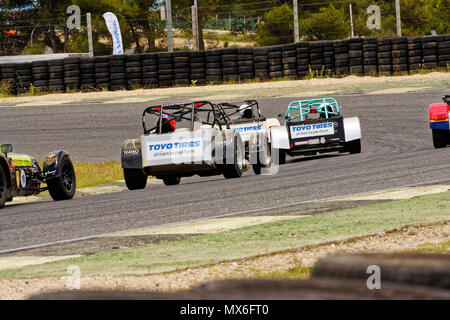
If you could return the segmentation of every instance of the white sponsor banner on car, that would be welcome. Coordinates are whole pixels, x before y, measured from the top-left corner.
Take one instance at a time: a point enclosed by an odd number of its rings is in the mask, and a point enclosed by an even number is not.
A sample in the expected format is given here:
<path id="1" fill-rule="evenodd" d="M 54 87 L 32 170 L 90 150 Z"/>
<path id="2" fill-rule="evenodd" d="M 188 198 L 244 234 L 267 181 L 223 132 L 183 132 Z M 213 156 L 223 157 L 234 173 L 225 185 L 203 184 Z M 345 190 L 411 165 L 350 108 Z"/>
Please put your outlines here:
<path id="1" fill-rule="evenodd" d="M 144 136 L 141 141 L 143 142 L 143 158 L 144 166 L 164 165 L 169 164 L 194 163 L 200 163 L 203 161 L 211 161 L 211 148 L 210 143 L 206 145 L 204 141 L 211 141 L 210 135 L 206 134 L 206 138 L 201 131 L 197 133 L 173 134 L 166 135 Z"/>
<path id="2" fill-rule="evenodd" d="M 334 135 L 334 122 L 325 122 L 327 123 L 307 124 L 303 125 L 291 126 L 290 129 L 291 138 L 294 139 L 312 137 L 328 135 Z"/>
<path id="3" fill-rule="evenodd" d="M 246 123 L 248 124 L 238 125 L 231 125 L 230 128 L 235 129 L 239 132 L 243 140 L 248 140 L 251 135 L 256 132 L 259 132 L 263 130 L 263 128 L 262 124 L 256 123 Z"/>

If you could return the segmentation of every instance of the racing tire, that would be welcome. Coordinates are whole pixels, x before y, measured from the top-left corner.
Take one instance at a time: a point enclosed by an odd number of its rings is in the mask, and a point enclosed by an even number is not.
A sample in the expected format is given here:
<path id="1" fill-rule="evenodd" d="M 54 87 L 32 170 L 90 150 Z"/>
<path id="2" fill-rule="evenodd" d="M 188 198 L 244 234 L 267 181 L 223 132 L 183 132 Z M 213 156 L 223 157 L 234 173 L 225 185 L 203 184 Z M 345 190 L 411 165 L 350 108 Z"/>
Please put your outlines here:
<path id="1" fill-rule="evenodd" d="M 436 129 L 432 129 L 433 144 L 435 149 L 445 148 L 447 145 L 449 140 L 449 136 L 448 131 Z"/>
<path id="2" fill-rule="evenodd" d="M 76 188 L 76 179 L 75 172 L 72 161 L 68 156 L 64 156 L 61 160 L 59 167 L 59 177 L 52 179 L 47 181 L 48 190 L 53 200 L 57 201 L 64 200 L 72 199 L 74 196 Z"/>
<path id="3" fill-rule="evenodd" d="M 178 185 L 180 183 L 181 179 L 180 177 L 165 177 L 167 178 L 163 178 L 163 183 L 167 186 Z"/>
<path id="4" fill-rule="evenodd" d="M 124 177 L 126 185 L 129 190 L 136 190 L 143 189 L 146 187 L 147 181 L 147 177 L 141 169 L 131 169 L 125 168 L 123 169 L 124 173 Z"/>
<path id="5" fill-rule="evenodd" d="M 255 174 L 256 175 L 260 175 L 262 171 L 262 168 L 270 168 L 272 164 L 271 159 L 270 162 L 267 166 L 261 163 L 260 160 L 259 153 L 258 151 L 257 162 L 256 164 L 252 164 L 252 168 Z M 270 155 L 269 156 L 270 158 Z"/>
<path id="6" fill-rule="evenodd" d="M 5 172 L 2 166 L 0 166 L 0 209 L 4 207 L 6 201 L 8 200 L 7 195 L 7 177 Z"/>
<path id="7" fill-rule="evenodd" d="M 347 149 L 350 154 L 357 154 L 361 153 L 361 140 L 359 139 L 355 140 L 354 140 L 347 143 Z"/>
<path id="8" fill-rule="evenodd" d="M 284 165 L 286 162 L 286 151 L 282 149 L 278 149 L 279 163 L 279 165 Z"/>
<path id="9" fill-rule="evenodd" d="M 238 150 L 238 139 L 239 138 L 235 137 L 234 142 L 233 153 L 234 151 L 234 163 L 232 164 L 225 164 L 224 166 L 223 175 L 226 179 L 237 178 L 242 176 L 243 170 L 243 159 L 244 155 L 240 153 L 240 160 L 238 156 L 238 154 L 242 151 Z"/>

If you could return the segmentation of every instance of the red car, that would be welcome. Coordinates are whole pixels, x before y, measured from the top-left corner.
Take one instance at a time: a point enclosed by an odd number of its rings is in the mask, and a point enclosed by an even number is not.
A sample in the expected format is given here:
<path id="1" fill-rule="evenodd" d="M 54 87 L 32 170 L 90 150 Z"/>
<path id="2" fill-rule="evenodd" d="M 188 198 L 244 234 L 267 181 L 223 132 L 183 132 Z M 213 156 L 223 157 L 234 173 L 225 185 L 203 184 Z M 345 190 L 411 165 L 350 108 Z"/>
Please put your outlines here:
<path id="1" fill-rule="evenodd" d="M 431 104 L 429 108 L 429 115 L 430 127 L 432 130 L 433 142 L 434 148 L 443 148 L 450 144 L 450 130 L 449 123 L 450 101 L 450 95 L 443 96 L 443 103 Z"/>

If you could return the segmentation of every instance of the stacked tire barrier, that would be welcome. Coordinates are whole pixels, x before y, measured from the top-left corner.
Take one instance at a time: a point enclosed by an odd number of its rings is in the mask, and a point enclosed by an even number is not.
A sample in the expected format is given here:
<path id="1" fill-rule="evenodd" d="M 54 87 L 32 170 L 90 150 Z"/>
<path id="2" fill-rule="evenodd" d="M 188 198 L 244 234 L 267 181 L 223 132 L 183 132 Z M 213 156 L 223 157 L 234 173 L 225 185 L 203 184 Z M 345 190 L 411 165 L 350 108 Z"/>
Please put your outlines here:
<path id="1" fill-rule="evenodd" d="M 80 69 L 80 58 L 78 57 L 68 57 L 70 58 L 65 58 L 63 62 L 64 64 L 64 82 L 68 90 L 76 90 L 80 89 L 81 70 Z"/>
<path id="2" fill-rule="evenodd" d="M 323 63 L 327 74 L 335 72 L 334 71 L 334 67 L 335 69 L 334 62 L 334 50 L 333 41 L 324 41 L 323 48 Z"/>
<path id="3" fill-rule="evenodd" d="M 29 91 L 32 81 L 32 63 L 25 63 L 21 64 L 18 64 L 15 69 L 16 81 L 17 92 L 20 93 L 25 93 Z"/>
<path id="4" fill-rule="evenodd" d="M 370 76 L 375 75 L 377 74 L 378 64 L 377 55 L 378 51 L 377 38 L 364 38 L 363 40 L 363 44 L 362 48 L 363 52 L 363 71 L 364 75 Z"/>
<path id="5" fill-rule="evenodd" d="M 310 47 L 308 42 L 299 42 L 296 47 L 297 59 L 297 76 L 298 78 L 302 78 L 308 74 L 309 73 L 310 59 Z"/>
<path id="6" fill-rule="evenodd" d="M 3 64 L 1 67 L 1 78 L 2 80 L 6 85 L 5 89 L 3 89 L 7 91 L 4 93 L 15 94 L 16 94 L 16 65 L 14 64 Z"/>
<path id="7" fill-rule="evenodd" d="M 283 77 L 288 78 L 295 79 L 297 76 L 297 64 L 296 57 L 297 53 L 296 52 L 296 44 L 289 44 L 291 45 L 286 45 L 282 47 L 282 59 L 283 73 Z"/>
<path id="8" fill-rule="evenodd" d="M 190 76 L 191 72 L 190 63 L 190 51 L 180 51 L 174 53 L 174 85 L 181 85 L 186 86 L 191 84 Z"/>
<path id="9" fill-rule="evenodd" d="M 244 81 L 255 78 L 254 65 L 254 61 L 253 48 L 249 47 L 245 47 L 243 48 L 238 48 L 238 71 L 239 79 L 240 81 Z"/>
<path id="10" fill-rule="evenodd" d="M 164 52 L 165 53 L 158 53 L 158 72 L 159 86 L 162 87 L 169 87 L 173 85 L 173 70 L 174 66 L 173 59 L 173 54 Z"/>
<path id="11" fill-rule="evenodd" d="M 222 57 L 222 64 L 223 82 L 236 81 L 238 80 L 238 53 L 237 48 L 234 48 L 230 49 L 224 49 L 221 51 Z"/>
<path id="12" fill-rule="evenodd" d="M 269 48 L 267 47 L 254 47 L 253 50 L 254 67 L 255 77 L 259 79 L 263 79 L 264 80 L 269 78 L 269 74 L 268 69 L 269 66 L 268 61 L 268 56 Z"/>
<path id="13" fill-rule="evenodd" d="M 426 36 L 422 38 L 423 60 L 423 68 L 426 69 L 432 69 L 437 67 L 438 63 L 438 41 L 437 43 L 438 37 L 436 36 Z"/>
<path id="14" fill-rule="evenodd" d="M 109 67 L 111 78 L 111 84 L 110 89 L 113 91 L 122 90 L 127 88 L 127 83 L 126 60 L 126 56 L 120 55 L 110 56 L 109 63 Z"/>
<path id="15" fill-rule="evenodd" d="M 283 77 L 282 66 L 282 45 L 279 45 L 275 46 L 269 47 L 268 57 L 269 67 L 269 77 L 270 79 L 274 79 Z"/>
<path id="16" fill-rule="evenodd" d="M 341 76 L 351 74 L 368 76 L 407 74 L 422 69 L 433 70 L 437 68 L 450 69 L 450 35 L 406 37 L 355 38 L 342 40 L 304 42 L 273 46 L 218 49 L 198 52 L 182 51 L 145 54 L 89 57 L 69 57 L 64 59 L 15 64 L 0 64 L 1 94 L 25 94 L 29 92 L 61 92 L 73 90 L 130 90 L 143 87 L 147 88 L 215 84 L 259 79 L 263 80 L 283 78 L 298 79 L 317 76 Z"/>
<path id="17" fill-rule="evenodd" d="M 83 57 L 81 58 L 80 59 L 80 86 L 82 90 L 91 91 L 95 89 L 95 68 L 94 59 L 90 57 Z"/>
<path id="18" fill-rule="evenodd" d="M 49 85 L 49 70 L 47 61 L 34 61 L 36 62 L 32 62 L 32 82 L 35 89 L 41 92 L 45 92 L 48 91 Z"/>
<path id="19" fill-rule="evenodd" d="M 142 72 L 142 55 L 137 54 L 135 55 L 125 55 L 126 69 L 127 89 L 130 90 L 138 88 L 142 86 L 142 77 L 143 79 Z M 111 79 L 111 84 L 113 83 L 114 79 Z"/>
<path id="20" fill-rule="evenodd" d="M 391 75 L 392 71 L 392 62 L 391 58 L 392 46 L 391 39 L 389 38 L 380 38 L 377 43 L 378 45 L 378 51 L 377 55 L 378 61 L 378 74 L 381 75 Z"/>
<path id="21" fill-rule="evenodd" d="M 197 52 L 190 52 L 190 64 L 189 66 L 191 71 L 190 74 L 190 81 L 192 85 L 205 85 L 206 83 L 206 63 L 205 52 L 203 51 L 199 51 Z"/>
<path id="22" fill-rule="evenodd" d="M 422 50 L 422 41 L 421 37 L 409 37 L 407 40 L 408 63 L 408 67 L 409 71 L 415 71 L 421 68 L 422 68 L 423 51 Z"/>
<path id="23" fill-rule="evenodd" d="M 444 36 L 439 36 L 438 47 L 439 67 L 442 68 L 450 68 L 450 35 L 442 35 Z"/>
<path id="24" fill-rule="evenodd" d="M 143 86 L 147 88 L 154 88 L 158 87 L 159 82 L 158 79 L 159 72 L 157 71 L 159 70 L 158 65 L 158 55 L 154 53 L 152 54 L 146 54 L 142 55 L 142 76 Z"/>
<path id="25" fill-rule="evenodd" d="M 99 56 L 94 58 L 95 74 L 96 88 L 102 90 L 106 89 L 110 89 L 110 73 L 110 58 L 107 56 Z"/>
<path id="26" fill-rule="evenodd" d="M 361 38 L 355 38 L 349 40 L 349 64 L 350 74 L 360 75 L 363 74 L 364 69 L 363 64 L 363 42 Z"/>
<path id="27" fill-rule="evenodd" d="M 407 42 L 407 38 L 405 37 L 392 38 L 392 50 L 391 54 L 392 58 L 392 70 L 393 74 L 401 74 L 408 73 Z"/>
<path id="28" fill-rule="evenodd" d="M 221 52 L 218 48 L 217 50 L 209 50 L 205 52 L 206 70 L 206 82 L 209 83 L 213 84 L 217 84 L 222 82 L 222 61 Z"/>
<path id="29" fill-rule="evenodd" d="M 309 46 L 310 48 L 310 67 L 312 72 L 321 74 L 324 70 L 323 53 L 324 44 L 323 41 L 318 41 L 316 42 L 311 42 Z"/>
<path id="30" fill-rule="evenodd" d="M 63 92 L 66 90 L 64 78 L 64 61 L 63 59 L 59 59 L 57 60 L 50 60 L 48 61 L 49 71 L 49 91 L 52 92 Z"/>
<path id="31" fill-rule="evenodd" d="M 333 43 L 334 50 L 335 64 L 335 74 L 340 75 L 344 75 L 349 74 L 350 70 L 349 66 L 349 40 L 338 40 Z"/>

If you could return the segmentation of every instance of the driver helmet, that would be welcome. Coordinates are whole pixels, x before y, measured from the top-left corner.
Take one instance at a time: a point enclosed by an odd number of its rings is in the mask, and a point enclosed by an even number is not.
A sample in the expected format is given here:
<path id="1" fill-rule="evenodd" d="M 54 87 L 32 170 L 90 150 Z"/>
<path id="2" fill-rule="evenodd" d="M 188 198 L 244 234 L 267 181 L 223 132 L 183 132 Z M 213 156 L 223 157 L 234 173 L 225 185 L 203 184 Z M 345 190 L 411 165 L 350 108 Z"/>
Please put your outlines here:
<path id="1" fill-rule="evenodd" d="M 239 107 L 239 112 L 242 118 L 246 118 L 250 119 L 253 118 L 253 113 L 251 108 L 248 104 L 244 104 Z"/>

